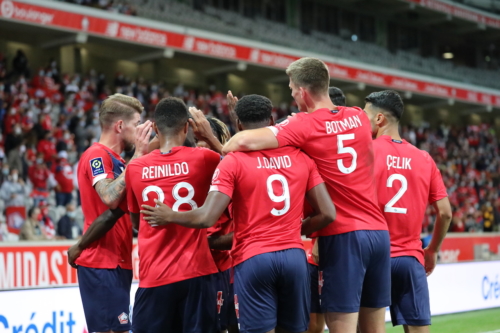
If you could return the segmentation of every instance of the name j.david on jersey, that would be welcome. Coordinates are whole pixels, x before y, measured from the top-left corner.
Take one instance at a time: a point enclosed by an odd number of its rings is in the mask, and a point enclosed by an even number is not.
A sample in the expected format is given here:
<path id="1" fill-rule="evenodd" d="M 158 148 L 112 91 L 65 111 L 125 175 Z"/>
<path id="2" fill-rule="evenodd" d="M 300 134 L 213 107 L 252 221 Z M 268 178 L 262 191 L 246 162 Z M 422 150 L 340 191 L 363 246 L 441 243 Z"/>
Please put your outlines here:
<path id="1" fill-rule="evenodd" d="M 189 168 L 188 163 L 184 162 L 178 163 L 159 165 L 151 166 L 146 166 L 142 168 L 142 179 L 151 179 L 168 177 L 181 175 L 185 175 L 189 174 Z"/>
<path id="2" fill-rule="evenodd" d="M 285 156 L 269 157 L 268 158 L 264 157 L 257 157 L 257 169 L 265 168 L 268 169 L 279 169 L 288 168 L 292 167 L 292 163 L 290 157 L 286 155 Z"/>

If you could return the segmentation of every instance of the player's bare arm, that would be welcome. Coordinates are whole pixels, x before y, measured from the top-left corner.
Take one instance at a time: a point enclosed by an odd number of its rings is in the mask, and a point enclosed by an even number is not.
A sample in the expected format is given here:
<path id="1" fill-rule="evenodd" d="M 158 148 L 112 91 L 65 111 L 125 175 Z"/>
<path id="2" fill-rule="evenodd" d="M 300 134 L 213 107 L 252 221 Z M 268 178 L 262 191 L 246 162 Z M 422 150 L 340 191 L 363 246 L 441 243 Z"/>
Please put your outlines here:
<path id="1" fill-rule="evenodd" d="M 220 154 L 222 153 L 222 144 L 218 140 L 216 136 L 214 135 L 210 124 L 201 110 L 199 110 L 194 107 L 190 107 L 189 111 L 192 117 L 193 118 L 188 120 L 191 126 L 196 137 L 200 140 L 204 141 L 209 145 L 210 149 Z"/>
<path id="2" fill-rule="evenodd" d="M 76 244 L 69 248 L 68 253 L 68 263 L 74 268 L 78 267 L 75 263 L 76 260 L 84 250 L 94 242 L 99 239 L 103 237 L 115 224 L 125 213 L 119 208 L 116 209 L 108 209 L 97 218 L 89 227 L 82 237 Z"/>
<path id="3" fill-rule="evenodd" d="M 125 196 L 125 175 L 126 169 L 115 179 L 104 179 L 97 182 L 94 188 L 99 195 L 104 204 L 105 204 L 111 209 L 116 209 Z M 152 131 L 152 122 L 148 120 L 143 124 L 137 126 L 137 134 L 135 142 L 135 153 L 131 160 L 142 156 L 148 153 L 149 147 L 149 141 Z"/>
<path id="4" fill-rule="evenodd" d="M 230 232 L 229 234 L 216 236 L 209 236 L 208 239 L 209 246 L 211 249 L 224 251 L 222 250 L 231 250 L 233 241 L 233 238 L 234 232 Z"/>
<path id="5" fill-rule="evenodd" d="M 176 212 L 162 202 L 155 200 L 156 207 L 152 207 L 147 205 L 142 205 L 141 213 L 144 213 L 144 220 L 148 222 L 151 226 L 161 226 L 170 223 L 175 223 L 185 227 L 199 229 L 208 228 L 214 225 L 218 220 L 231 201 L 230 197 L 220 192 L 210 192 L 207 197 L 203 206 L 194 210 L 183 212 Z"/>
<path id="6" fill-rule="evenodd" d="M 425 269 L 428 277 L 431 274 L 436 266 L 438 253 L 447 232 L 449 228 L 452 217 L 452 212 L 450 203 L 448 197 L 443 198 L 443 199 L 436 201 L 433 205 L 437 212 L 437 216 L 433 233 L 430 244 L 424 249 L 425 261 Z"/>
<path id="7" fill-rule="evenodd" d="M 278 148 L 279 144 L 277 138 L 271 130 L 267 128 L 258 128 L 260 129 L 246 130 L 238 133 L 233 136 L 224 146 L 222 150 L 223 155 L 236 151 L 252 151 Z"/>
<path id="8" fill-rule="evenodd" d="M 301 231 L 302 235 L 310 234 L 327 226 L 336 219 L 336 210 L 334 205 L 324 183 L 322 183 L 309 190 L 306 194 L 306 198 L 307 200 L 314 210 L 315 214 L 303 222 Z"/>

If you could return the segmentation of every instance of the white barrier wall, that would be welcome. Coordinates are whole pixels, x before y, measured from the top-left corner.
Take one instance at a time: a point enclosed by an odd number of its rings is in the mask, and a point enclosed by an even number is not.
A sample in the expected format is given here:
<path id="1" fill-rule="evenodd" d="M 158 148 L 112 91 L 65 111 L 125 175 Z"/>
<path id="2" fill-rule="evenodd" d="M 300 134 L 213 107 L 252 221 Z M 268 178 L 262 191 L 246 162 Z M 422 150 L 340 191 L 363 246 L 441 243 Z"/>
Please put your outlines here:
<path id="1" fill-rule="evenodd" d="M 87 333 L 78 287 L 62 287 L 56 288 L 2 291 L 0 291 L 0 333 Z M 448 264 L 439 265 L 429 279 L 429 285 L 431 296 L 431 311 L 433 315 L 445 314 L 496 307 L 500 307 L 500 261 L 490 261 L 488 262 L 479 262 Z M 137 284 L 132 285 L 131 302 L 133 302 Z M 389 321 L 388 311 L 386 317 Z"/>

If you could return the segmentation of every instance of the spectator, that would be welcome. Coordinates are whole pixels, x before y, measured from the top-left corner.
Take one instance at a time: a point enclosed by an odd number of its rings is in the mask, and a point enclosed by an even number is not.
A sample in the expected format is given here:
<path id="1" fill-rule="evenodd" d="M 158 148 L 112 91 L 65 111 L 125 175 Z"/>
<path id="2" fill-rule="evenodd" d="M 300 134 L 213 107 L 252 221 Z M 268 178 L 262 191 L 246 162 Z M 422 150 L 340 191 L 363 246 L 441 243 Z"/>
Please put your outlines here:
<path id="1" fill-rule="evenodd" d="M 494 223 L 494 210 L 489 201 L 487 201 L 484 205 L 482 209 L 483 225 L 483 231 L 486 232 L 491 232 L 493 231 Z"/>
<path id="2" fill-rule="evenodd" d="M 72 201 L 72 192 L 74 187 L 73 182 L 73 170 L 67 159 L 68 155 L 66 151 L 60 151 L 58 154 L 58 163 L 55 169 L 55 179 L 57 183 L 56 190 L 56 206 L 65 206 Z"/>
<path id="3" fill-rule="evenodd" d="M 70 203 L 66 205 L 66 215 L 62 216 L 57 225 L 57 235 L 66 239 L 76 239 L 82 235 L 82 230 L 75 218 L 76 216 L 76 208 L 74 204 Z"/>
<path id="4" fill-rule="evenodd" d="M 17 207 L 21 207 L 25 206 L 26 202 L 27 189 L 23 180 L 19 177 L 19 173 L 17 169 L 12 169 L 8 178 L 5 180 L 0 188 L 0 198 L 4 200 L 5 204 L 5 207 L 11 207 L 15 206 Z M 6 170 L 5 168 L 2 170 Z"/>
<path id="5" fill-rule="evenodd" d="M 42 200 L 46 199 L 49 195 L 48 187 L 49 171 L 46 164 L 44 162 L 42 153 L 37 153 L 36 163 L 30 167 L 28 172 L 29 178 L 33 185 L 33 191 L 31 195 L 34 198 L 36 206 Z"/>
<path id="6" fill-rule="evenodd" d="M 44 230 L 40 222 L 41 213 L 39 208 L 35 206 L 30 209 L 28 213 L 28 217 L 22 226 L 19 237 L 20 240 L 47 240 L 49 239 L 46 235 Z"/>
<path id="7" fill-rule="evenodd" d="M 52 239 L 56 238 L 56 233 L 54 224 L 49 214 L 49 205 L 47 201 L 43 200 L 39 202 L 40 214 L 41 212 L 40 219 L 40 225 L 43 229 L 47 239 Z"/>
<path id="8" fill-rule="evenodd" d="M 27 147 L 19 142 L 19 143 L 15 148 L 10 150 L 7 156 L 7 158 L 8 164 L 11 169 L 15 169 L 18 170 L 21 177 L 25 174 L 24 166 L 23 161 L 23 157 Z"/>
<path id="9" fill-rule="evenodd" d="M 39 141 L 38 145 L 37 146 L 37 152 L 42 154 L 42 157 L 45 163 L 50 167 L 55 159 L 57 154 L 55 146 L 55 140 L 52 136 L 51 132 L 49 131 L 45 131 L 43 139 Z"/>

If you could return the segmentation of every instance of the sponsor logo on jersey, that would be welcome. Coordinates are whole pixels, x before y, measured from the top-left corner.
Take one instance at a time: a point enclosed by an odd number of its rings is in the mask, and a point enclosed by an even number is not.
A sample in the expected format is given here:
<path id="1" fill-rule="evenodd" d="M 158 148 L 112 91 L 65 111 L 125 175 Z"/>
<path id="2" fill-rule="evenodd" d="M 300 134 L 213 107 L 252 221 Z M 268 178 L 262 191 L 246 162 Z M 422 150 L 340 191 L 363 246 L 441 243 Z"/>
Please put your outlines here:
<path id="1" fill-rule="evenodd" d="M 123 312 L 118 316 L 118 319 L 121 325 L 122 324 L 128 324 L 128 318 L 129 318 L 127 314 Z"/>
<path id="2" fill-rule="evenodd" d="M 105 173 L 103 163 L 103 161 L 101 157 L 100 157 L 90 160 L 90 164 L 92 172 L 92 174 L 94 177 L 98 175 L 103 174 Z"/>

